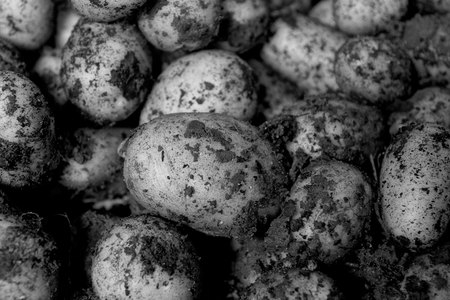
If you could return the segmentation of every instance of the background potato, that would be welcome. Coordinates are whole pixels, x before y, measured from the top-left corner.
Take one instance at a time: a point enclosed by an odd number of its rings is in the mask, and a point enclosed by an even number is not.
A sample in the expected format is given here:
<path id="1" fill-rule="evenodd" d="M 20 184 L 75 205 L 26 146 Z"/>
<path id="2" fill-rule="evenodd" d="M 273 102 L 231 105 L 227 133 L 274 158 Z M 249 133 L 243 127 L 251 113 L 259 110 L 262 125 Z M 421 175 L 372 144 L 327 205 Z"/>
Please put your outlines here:
<path id="1" fill-rule="evenodd" d="M 138 127 L 120 150 L 125 159 L 124 168 L 124 176 L 128 187 L 139 203 L 154 214 L 188 225 L 202 232 L 213 235 L 224 236 L 243 234 L 251 235 L 255 232 L 257 222 L 265 223 L 265 218 L 277 212 L 280 203 L 285 179 L 284 174 L 269 144 L 259 136 L 255 127 L 226 115 L 198 113 L 164 115 Z"/>

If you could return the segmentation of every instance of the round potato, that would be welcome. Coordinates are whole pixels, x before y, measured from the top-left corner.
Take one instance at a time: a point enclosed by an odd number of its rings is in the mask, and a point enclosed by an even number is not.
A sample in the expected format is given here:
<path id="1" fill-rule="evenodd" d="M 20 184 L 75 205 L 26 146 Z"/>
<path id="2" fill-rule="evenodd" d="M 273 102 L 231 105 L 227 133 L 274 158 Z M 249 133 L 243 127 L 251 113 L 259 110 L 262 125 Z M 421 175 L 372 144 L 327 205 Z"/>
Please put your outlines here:
<path id="1" fill-rule="evenodd" d="M 316 20 L 325 25 L 335 28 L 337 27 L 336 22 L 334 18 L 334 9 L 333 4 L 334 0 L 321 0 L 316 4 L 312 7 L 308 14 L 309 17 Z"/>
<path id="2" fill-rule="evenodd" d="M 413 90 L 413 86 L 414 66 L 406 51 L 387 40 L 369 37 L 358 37 L 349 40 L 340 48 L 336 56 L 335 67 L 335 74 L 338 85 L 343 92 L 358 98 L 363 99 L 383 108 L 397 100 L 403 100 L 410 96 Z"/>
<path id="3" fill-rule="evenodd" d="M 192 51 L 206 47 L 218 33 L 221 14 L 221 1 L 217 0 L 188 1 L 174 0 L 157 0 L 157 3 L 149 2 L 142 10 L 138 18 L 138 24 L 139 28 L 146 38 L 152 45 L 161 50 L 171 52 L 179 50 Z"/>
<path id="4" fill-rule="evenodd" d="M 257 98 L 256 80 L 252 68 L 236 54 L 221 50 L 203 50 L 181 57 L 169 65 L 160 75 L 148 97 L 140 116 L 140 124 L 143 124 L 161 115 L 166 114 L 185 112 L 202 112 L 223 113 L 242 120 L 250 120 L 256 112 Z"/>
<path id="5" fill-rule="evenodd" d="M 101 125 L 109 125 L 127 118 L 135 111 L 144 100 L 150 88 L 152 65 L 152 55 L 148 44 L 140 33 L 136 26 L 125 22 L 107 24 L 90 22 L 82 18 L 75 27 L 67 43 L 63 49 L 62 56 L 61 79 L 69 100 L 90 120 Z"/>
<path id="6" fill-rule="evenodd" d="M 0 39 L 7 41 L 19 48 L 29 50 L 35 50 L 41 47 L 52 35 L 54 24 L 54 4 L 53 0 L 23 0 L 19 1 L 15 0 L 2 0 L 0 4 Z"/>
<path id="7" fill-rule="evenodd" d="M 23 75 L 10 71 L 0 71 L 0 117 L 0 183 L 14 187 L 23 187 L 40 184 L 49 180 L 50 174 L 58 165 L 60 157 L 56 152 L 55 133 L 54 121 L 45 98 L 35 84 Z"/>
<path id="8" fill-rule="evenodd" d="M 140 216 L 126 219 L 122 222 L 113 226 L 103 237 L 97 245 L 96 253 L 93 259 L 92 274 L 92 282 L 95 293 L 101 300 L 120 299 L 128 299 L 141 300 L 148 299 L 175 300 L 179 299 L 194 300 L 198 296 L 200 288 L 199 282 L 200 276 L 199 259 L 195 249 L 187 238 L 177 230 L 175 226 L 163 220 L 149 216 Z"/>
<path id="9" fill-rule="evenodd" d="M 379 214 L 380 222 L 386 231 L 405 247 L 414 250 L 430 247 L 435 244 L 446 231 L 450 218 L 450 132 L 443 127 L 433 124 L 420 124 L 401 133 L 387 149 L 383 159 L 380 173 L 379 200 Z"/>
<path id="10" fill-rule="evenodd" d="M 225 115 L 201 113 L 186 113 L 165 115 L 139 126 L 119 151 L 125 159 L 124 166 L 124 175 L 127 186 L 140 204 L 155 214 L 188 225 L 209 235 L 225 236 L 251 235 L 255 233 L 258 225 L 264 224 L 274 214 L 278 211 L 286 179 L 283 171 L 270 145 L 259 136 L 256 128 L 246 123 Z"/>
<path id="11" fill-rule="evenodd" d="M 89 19 L 94 21 L 107 22 L 112 22 L 131 15 L 141 7 L 148 1 L 146 0 L 104 0 L 100 1 L 84 0 L 71 0 L 72 6 L 83 16 Z"/>

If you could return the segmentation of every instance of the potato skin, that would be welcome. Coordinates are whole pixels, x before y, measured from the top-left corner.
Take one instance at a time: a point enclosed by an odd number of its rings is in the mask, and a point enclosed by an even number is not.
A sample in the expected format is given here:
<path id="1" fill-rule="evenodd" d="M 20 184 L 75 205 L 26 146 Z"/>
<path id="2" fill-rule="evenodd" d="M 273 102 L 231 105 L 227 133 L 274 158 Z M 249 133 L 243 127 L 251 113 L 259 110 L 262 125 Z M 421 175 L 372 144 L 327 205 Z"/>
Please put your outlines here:
<path id="1" fill-rule="evenodd" d="M 94 21 L 105 22 L 112 22 L 131 15 L 132 14 L 145 4 L 146 0 L 105 0 L 101 1 L 83 0 L 71 0 L 72 6 L 82 15 L 89 19 Z"/>
<path id="2" fill-rule="evenodd" d="M 93 259 L 92 274 L 92 282 L 95 293 L 101 300 L 118 299 L 131 299 L 135 300 L 148 299 L 174 300 L 178 299 L 195 300 L 200 290 L 199 281 L 200 273 L 198 256 L 190 241 L 172 224 L 158 218 L 146 215 L 124 219 L 121 223 L 115 225 L 105 234 L 97 245 L 96 253 Z"/>
<path id="3" fill-rule="evenodd" d="M 387 149 L 383 160 L 380 173 L 379 200 L 379 215 L 380 221 L 386 232 L 392 236 L 405 247 L 414 250 L 430 247 L 438 241 L 445 231 L 449 222 L 450 198 L 450 132 L 441 126 L 426 123 L 418 125 L 399 134 L 396 139 Z"/>
<path id="4" fill-rule="evenodd" d="M 153 213 L 190 226 L 199 231 L 215 236 L 251 235 L 255 232 L 257 223 L 264 222 L 266 218 L 277 211 L 282 197 L 285 180 L 284 173 L 269 144 L 258 135 L 257 129 L 246 123 L 225 115 L 200 113 L 164 115 L 137 128 L 120 151 L 125 159 L 124 166 L 124 177 L 128 187 L 139 203 Z"/>
<path id="5" fill-rule="evenodd" d="M 61 79 L 69 100 L 89 119 L 101 125 L 109 125 L 125 119 L 133 113 L 144 100 L 150 88 L 152 65 L 152 54 L 148 44 L 135 25 L 124 22 L 112 23 L 111 24 L 90 22 L 82 18 L 75 27 L 70 38 L 62 51 Z"/>
<path id="6" fill-rule="evenodd" d="M 56 151 L 55 130 L 54 121 L 46 101 L 36 85 L 23 75 L 9 71 L 0 71 L 0 126 L 0 183 L 14 187 L 23 187 L 41 184 L 49 179 L 50 172 L 57 167 L 60 157 Z"/>

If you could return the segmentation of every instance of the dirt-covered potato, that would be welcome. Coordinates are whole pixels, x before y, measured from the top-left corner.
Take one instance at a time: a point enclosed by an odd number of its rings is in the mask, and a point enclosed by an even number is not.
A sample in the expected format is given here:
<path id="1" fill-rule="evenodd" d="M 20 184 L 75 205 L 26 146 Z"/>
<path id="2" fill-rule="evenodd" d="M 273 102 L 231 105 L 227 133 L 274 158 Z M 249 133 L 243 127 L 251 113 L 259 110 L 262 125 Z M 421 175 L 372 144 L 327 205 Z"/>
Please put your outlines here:
<path id="1" fill-rule="evenodd" d="M 76 24 L 82 16 L 67 2 L 58 5 L 57 10 L 55 35 L 54 36 L 55 48 L 62 49 L 67 42 Z"/>
<path id="2" fill-rule="evenodd" d="M 39 300 L 59 299 L 58 294 L 60 279 L 60 269 L 61 263 L 56 245 L 52 238 L 41 229 L 39 216 L 32 214 L 20 214 L 16 211 L 13 211 L 8 207 L 3 194 L 0 192 L 0 299 L 16 299 Z"/>
<path id="3" fill-rule="evenodd" d="M 60 179 L 61 184 L 71 189 L 80 190 L 84 190 L 89 187 L 98 186 L 116 176 L 121 176 L 122 166 L 123 162 L 117 151 L 119 146 L 123 140 L 127 138 L 131 130 L 127 128 L 104 128 L 100 129 L 80 128 L 68 137 L 64 142 L 66 149 L 63 159 L 65 162 Z"/>
<path id="4" fill-rule="evenodd" d="M 221 15 L 221 1 L 217 0 L 187 1 L 177 0 L 157 0 L 155 4 L 150 0 L 140 13 L 138 19 L 138 24 L 139 28 L 146 38 L 152 45 L 161 50 L 171 52 L 178 50 L 192 51 L 204 48 L 211 42 L 218 32 Z"/>
<path id="5" fill-rule="evenodd" d="M 335 300 L 342 299 L 342 296 L 338 288 L 333 279 L 321 272 L 316 271 L 312 272 L 302 272 L 299 270 L 293 269 L 287 272 L 273 272 L 266 274 L 262 277 L 254 284 L 249 288 L 248 288 L 244 299 L 251 300 L 258 300 L 262 299 L 267 300 L 290 300 L 301 299 L 307 300 L 311 299 L 318 300 Z"/>
<path id="6" fill-rule="evenodd" d="M 175 226 L 161 219 L 149 216 L 138 216 L 140 217 L 128 218 L 114 226 L 106 233 L 98 244 L 93 260 L 92 273 L 92 282 L 95 293 L 101 300 L 120 299 L 129 299 L 138 300 L 151 299 L 172 300 L 183 299 L 190 300 L 196 299 L 200 291 L 200 276 L 199 259 L 194 248 L 185 235 L 181 234 Z"/>
<path id="7" fill-rule="evenodd" d="M 83 16 L 90 20 L 102 22 L 112 22 L 131 15 L 145 4 L 148 0 L 104 0 L 100 1 L 84 0 L 71 0 L 71 3 L 76 10 Z"/>
<path id="8" fill-rule="evenodd" d="M 450 49 L 450 14 L 434 14 L 425 16 L 417 15 L 411 19 L 405 22 L 404 28 L 401 32 L 400 40 L 395 42 L 401 44 L 407 51 L 414 63 L 420 85 L 425 86 L 433 85 L 450 87 L 450 55 L 447 49 Z"/>
<path id="9" fill-rule="evenodd" d="M 389 146 L 383 158 L 380 174 L 379 199 L 379 218 L 384 230 L 405 247 L 414 250 L 430 247 L 436 243 L 446 231 L 450 218 L 450 132 L 443 127 L 435 124 L 420 124 L 401 133 Z"/>
<path id="10" fill-rule="evenodd" d="M 68 99 L 63 85 L 61 81 L 60 73 L 62 62 L 62 57 L 61 50 L 57 48 L 53 48 L 45 47 L 42 51 L 40 56 L 36 62 L 33 68 L 32 72 L 38 76 L 41 90 L 45 91 L 51 100 L 52 99 L 57 106 L 62 106 L 67 103 Z"/>
<path id="11" fill-rule="evenodd" d="M 7 41 L 19 48 L 29 50 L 35 50 L 39 48 L 51 37 L 54 26 L 54 4 L 53 0 L 23 0 L 19 1 L 15 0 L 2 0 L 0 4 L 0 39 Z"/>
<path id="12" fill-rule="evenodd" d="M 334 0 L 321 0 L 316 4 L 312 7 L 308 14 L 309 17 L 316 20 L 325 25 L 335 28 L 337 27 L 336 22 L 334 18 L 334 9 L 333 4 Z"/>
<path id="13" fill-rule="evenodd" d="M 343 32 L 355 35 L 360 35 L 375 34 L 388 27 L 395 21 L 398 21 L 407 13 L 409 0 L 399 0 L 395 1 L 387 0 L 368 0 L 364 1 L 354 0 L 334 0 L 334 14 L 337 27 Z"/>
<path id="14" fill-rule="evenodd" d="M 389 132 L 392 136 L 398 133 L 402 128 L 414 123 L 434 123 L 442 126 L 450 130 L 450 90 L 438 87 L 427 87 L 429 88 L 422 89 L 416 92 L 411 98 L 406 101 L 401 109 L 392 113 L 389 117 L 389 121 L 388 122 L 390 126 Z"/>
<path id="15" fill-rule="evenodd" d="M 263 0 L 224 0 L 222 4 L 223 8 L 223 18 L 221 22 L 219 38 L 217 45 L 219 48 L 239 53 L 244 52 L 263 42 L 268 28 L 269 20 L 269 14 L 267 2 Z"/>
<path id="16" fill-rule="evenodd" d="M 85 114 L 87 118 L 99 124 L 111 124 L 125 119 L 131 115 L 145 99 L 150 88 L 152 69 L 152 54 L 148 44 L 135 25 L 126 22 L 112 23 L 97 23 L 81 19 L 77 24 L 62 52 L 62 58 L 61 79 L 69 100 Z"/>
<path id="17" fill-rule="evenodd" d="M 57 167 L 60 158 L 55 149 L 55 130 L 54 121 L 45 98 L 35 84 L 23 75 L 10 71 L 0 71 L 0 183 L 11 187 L 23 187 L 40 184 L 49 179 L 50 172 Z"/>
<path id="18" fill-rule="evenodd" d="M 346 42 L 346 37 L 341 33 L 331 28 L 305 16 L 298 14 L 289 18 L 277 19 L 272 25 L 272 33 L 268 40 L 264 45 L 261 51 L 261 57 L 265 63 L 288 79 L 295 83 L 308 94 L 319 94 L 331 91 L 336 91 L 338 88 L 334 72 L 334 64 L 336 52 Z"/>
<path id="19" fill-rule="evenodd" d="M 225 115 L 204 113 L 185 113 L 164 115 L 138 127 L 125 144 L 119 150 L 124 158 L 124 175 L 127 186 L 140 204 L 155 214 L 188 225 L 197 230 L 211 235 L 224 236 L 251 235 L 255 233 L 257 226 L 263 224 L 278 211 L 283 195 L 286 179 L 283 171 L 269 143 L 260 137 L 256 128 L 246 123 Z"/>
<path id="20" fill-rule="evenodd" d="M 266 119 L 270 119 L 280 114 L 283 107 L 301 101 L 303 98 L 304 93 L 294 84 L 290 81 L 285 79 L 278 73 L 269 68 L 268 66 L 256 59 L 251 59 L 248 63 L 253 69 L 257 79 L 259 96 L 258 99 L 258 110 Z"/>
<path id="21" fill-rule="evenodd" d="M 406 51 L 397 45 L 387 40 L 370 37 L 357 37 L 347 41 L 339 50 L 336 56 L 335 67 L 335 72 L 336 80 L 340 90 L 352 96 L 367 100 L 371 103 L 381 107 L 385 107 L 397 100 L 403 100 L 412 94 L 413 86 L 414 66 Z"/>
<path id="22" fill-rule="evenodd" d="M 149 95 L 140 115 L 140 124 L 145 123 L 161 115 L 166 114 L 185 112 L 200 112 L 223 113 L 242 120 L 250 120 L 256 112 L 257 98 L 256 80 L 252 68 L 236 54 L 221 50 L 203 50 L 182 57 L 171 64 L 160 74 Z"/>
<path id="23" fill-rule="evenodd" d="M 26 73 L 26 64 L 22 59 L 18 50 L 11 44 L 5 41 L 0 40 L 0 71 L 13 71 L 19 73 Z"/>

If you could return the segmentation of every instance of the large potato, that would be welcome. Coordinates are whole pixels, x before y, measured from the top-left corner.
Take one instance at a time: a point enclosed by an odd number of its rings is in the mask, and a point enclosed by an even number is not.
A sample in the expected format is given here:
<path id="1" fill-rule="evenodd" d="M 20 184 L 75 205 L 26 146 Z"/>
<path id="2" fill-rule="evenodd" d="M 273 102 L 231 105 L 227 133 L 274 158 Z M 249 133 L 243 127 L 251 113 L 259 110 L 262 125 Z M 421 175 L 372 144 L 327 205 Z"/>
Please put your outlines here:
<path id="1" fill-rule="evenodd" d="M 225 236 L 235 235 L 244 231 L 248 234 L 252 234 L 256 228 L 256 222 L 264 222 L 266 217 L 277 211 L 285 178 L 279 163 L 276 159 L 270 145 L 259 136 L 256 128 L 246 123 L 224 115 L 216 114 L 186 113 L 165 115 L 138 127 L 125 144 L 119 150 L 125 159 L 124 168 L 124 176 L 128 187 L 140 204 L 154 213 L 166 218 L 186 224 L 198 230 L 212 235 Z"/>

